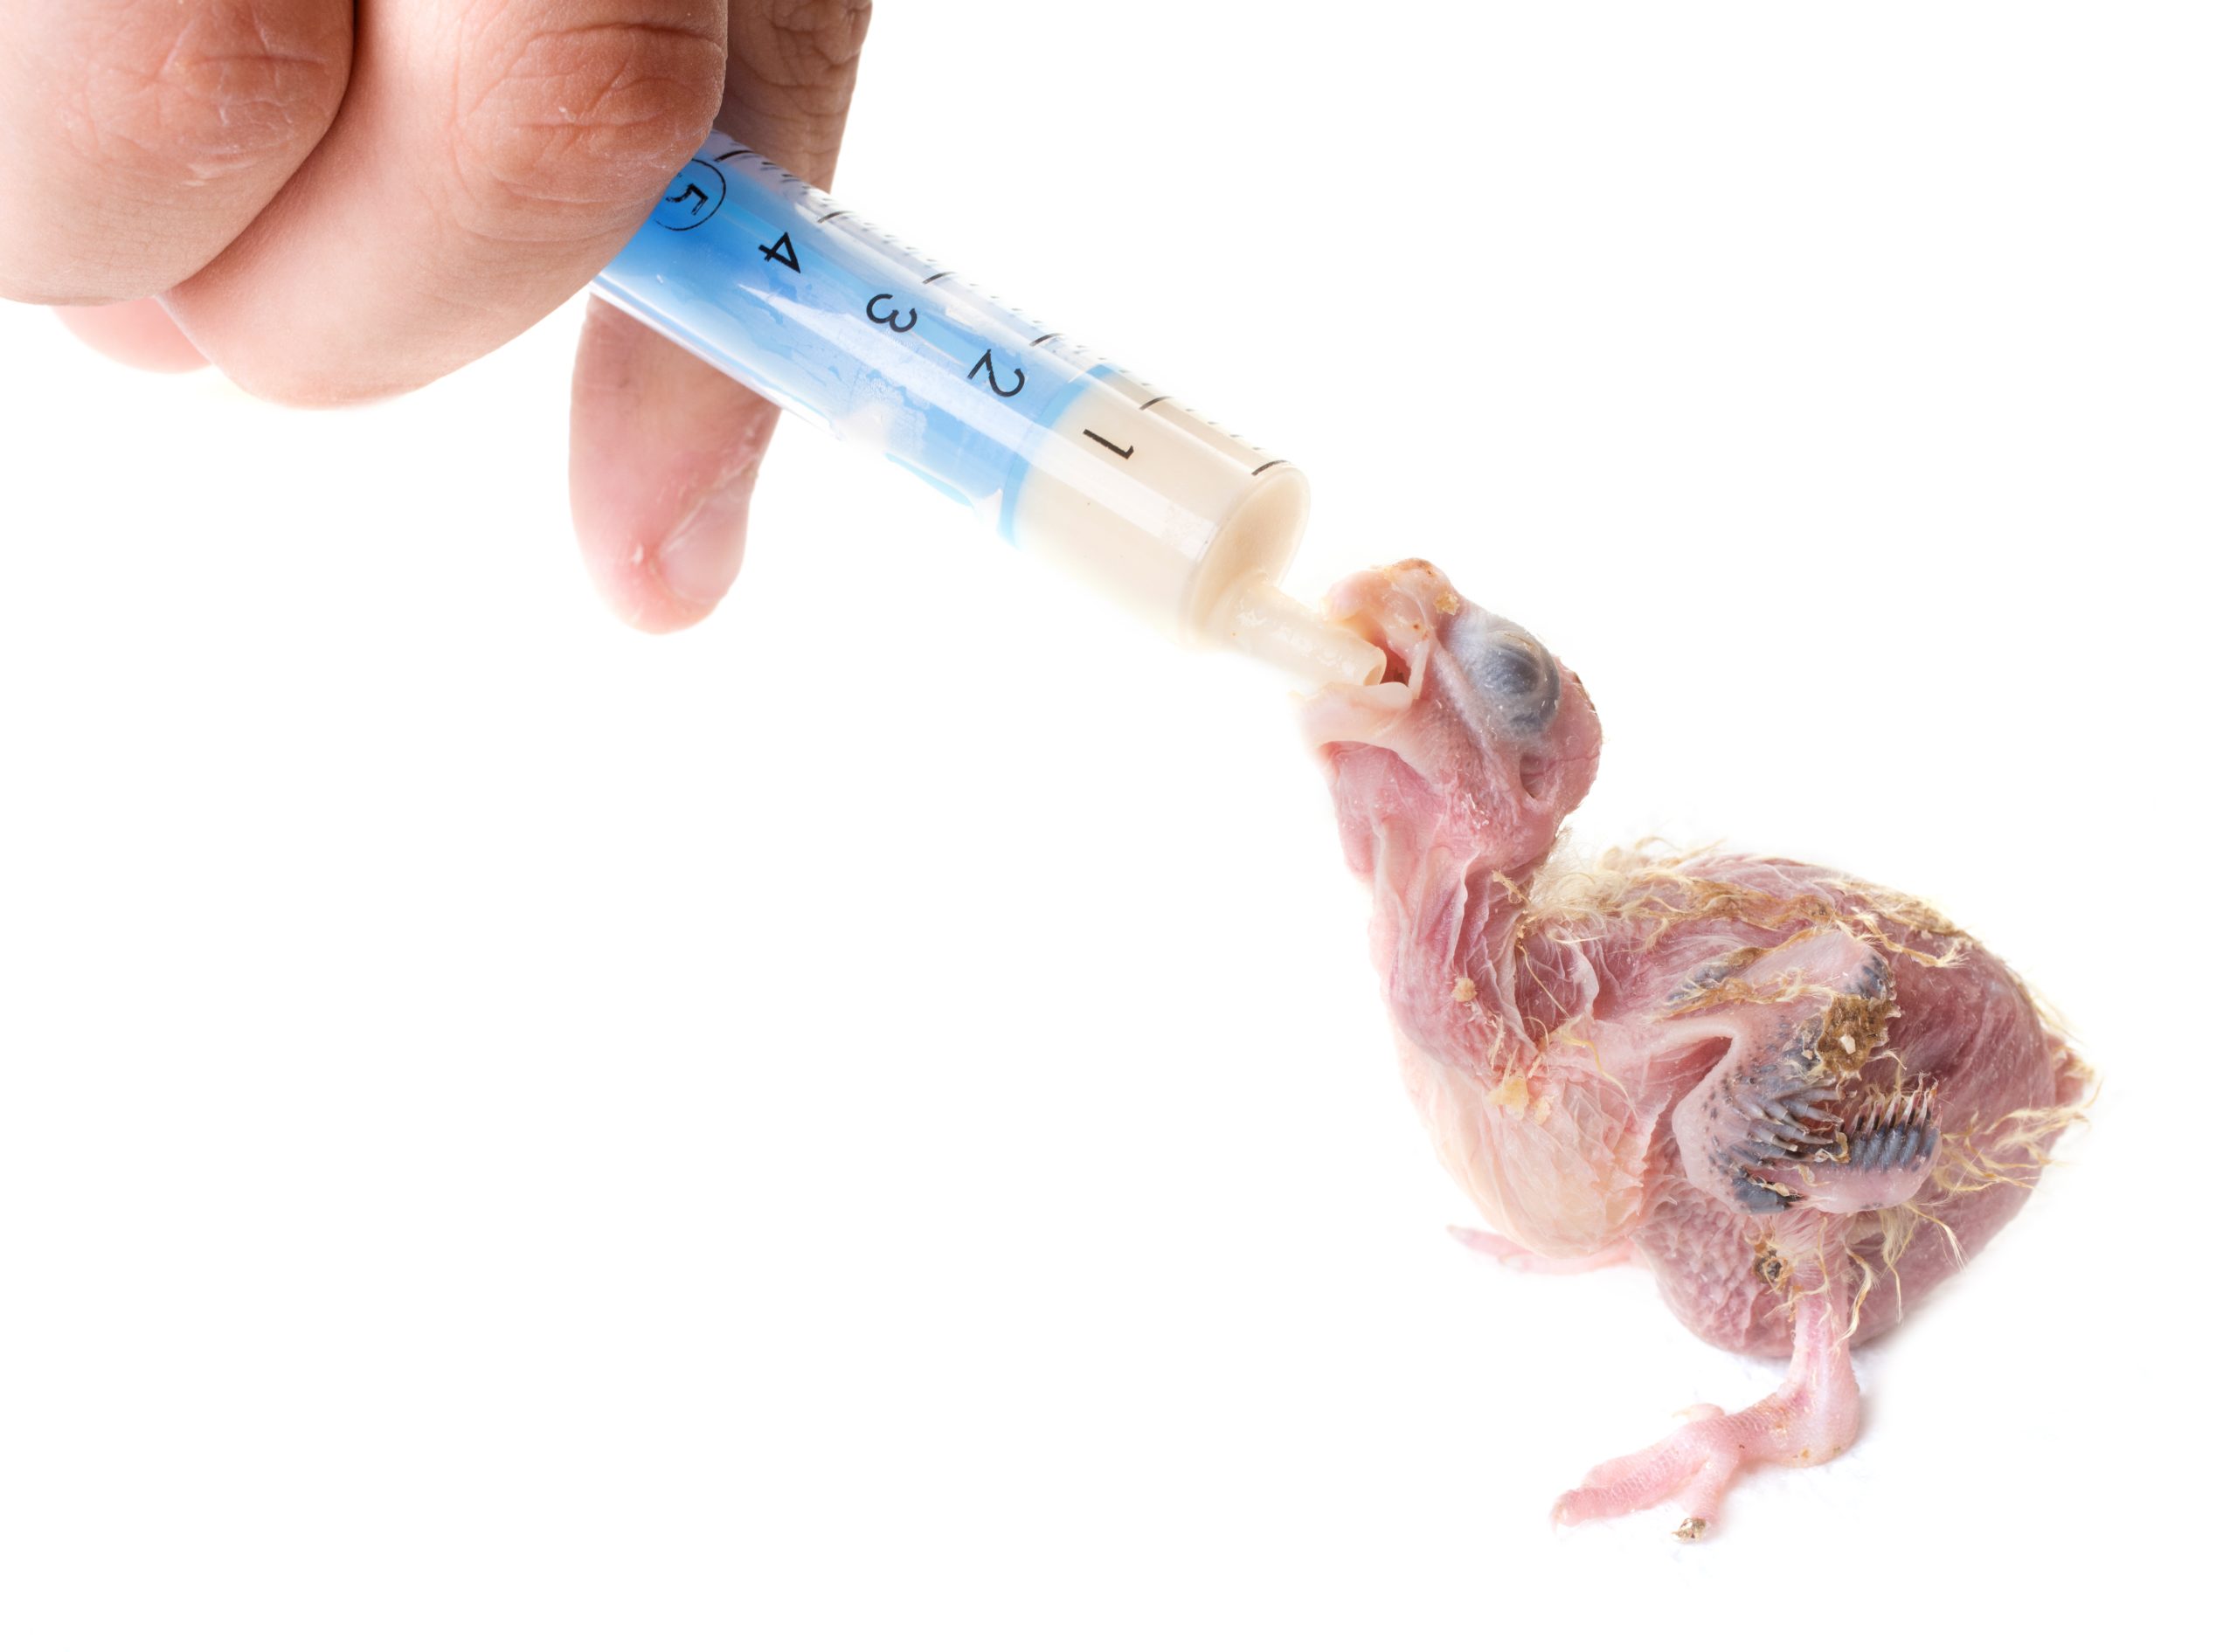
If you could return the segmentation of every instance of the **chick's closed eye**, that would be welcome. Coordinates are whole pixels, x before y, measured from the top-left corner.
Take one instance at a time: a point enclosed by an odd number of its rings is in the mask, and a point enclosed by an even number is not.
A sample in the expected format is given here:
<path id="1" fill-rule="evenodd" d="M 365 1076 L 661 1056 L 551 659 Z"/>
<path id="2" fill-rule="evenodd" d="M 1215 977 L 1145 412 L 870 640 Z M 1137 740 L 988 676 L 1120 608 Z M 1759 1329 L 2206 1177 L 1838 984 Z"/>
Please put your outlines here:
<path id="1" fill-rule="evenodd" d="M 1517 734 L 1534 733 L 1547 727 L 1559 709 L 1562 689 L 1560 667 L 1537 639 L 1515 624 L 1469 605 L 1446 624 L 1444 639 L 1445 650 L 1472 689 L 1479 707 L 1503 729 Z"/>

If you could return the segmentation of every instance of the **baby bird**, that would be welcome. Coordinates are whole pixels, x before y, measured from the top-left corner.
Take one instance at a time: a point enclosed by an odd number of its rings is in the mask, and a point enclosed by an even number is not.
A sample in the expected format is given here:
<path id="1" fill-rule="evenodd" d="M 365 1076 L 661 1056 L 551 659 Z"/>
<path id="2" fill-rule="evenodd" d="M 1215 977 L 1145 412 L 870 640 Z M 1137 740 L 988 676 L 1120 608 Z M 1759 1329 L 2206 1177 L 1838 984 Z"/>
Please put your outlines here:
<path id="1" fill-rule="evenodd" d="M 1850 1346 L 1886 1329 L 2008 1221 L 2032 1192 L 2053 1143 L 2084 1107 L 2088 1073 L 2010 969 L 1922 902 L 1813 865 L 1723 853 L 1666 857 L 1621 850 L 1568 870 L 1549 859 L 1559 828 L 1596 777 L 1601 723 L 1582 682 L 1527 632 L 1462 598 L 1438 569 L 1416 559 L 1350 577 L 1329 596 L 1330 615 L 1385 651 L 1379 685 L 1329 687 L 1303 703 L 1303 723 L 1332 790 L 1345 855 L 1372 891 L 1371 950 L 1394 1020 L 1406 1082 L 1443 1162 L 1497 1232 L 1472 1236 L 1475 1247 L 1533 1270 L 1566 1273 L 1624 1261 L 1646 1266 L 1680 1321 L 1712 1344 L 1748 1354 L 1791 1353 L 1776 1391 L 1736 1414 L 1702 1406 L 1661 1442 L 1598 1466 L 1555 1505 L 1567 1524 L 1677 1503 L 1686 1541 L 1706 1534 L 1733 1476 L 1749 1462 L 1821 1463 L 1853 1441 L 1860 1414 Z"/>

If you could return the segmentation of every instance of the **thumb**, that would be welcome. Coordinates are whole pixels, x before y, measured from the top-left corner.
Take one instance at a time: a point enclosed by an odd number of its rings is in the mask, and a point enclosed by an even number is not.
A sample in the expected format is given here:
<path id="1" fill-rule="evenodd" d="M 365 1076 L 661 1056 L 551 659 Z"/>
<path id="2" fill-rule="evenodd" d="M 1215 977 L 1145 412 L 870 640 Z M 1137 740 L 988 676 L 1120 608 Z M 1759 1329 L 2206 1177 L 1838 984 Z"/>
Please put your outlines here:
<path id="1" fill-rule="evenodd" d="M 774 406 L 614 308 L 592 299 L 578 346 L 573 391 L 570 478 L 577 533 L 592 581 L 622 619 L 649 632 L 679 629 L 706 617 L 727 592 L 742 563 L 749 498 L 778 415 Z M 838 151 L 870 7 L 861 0 L 732 0 L 722 131 L 819 186 L 828 186 Z"/>

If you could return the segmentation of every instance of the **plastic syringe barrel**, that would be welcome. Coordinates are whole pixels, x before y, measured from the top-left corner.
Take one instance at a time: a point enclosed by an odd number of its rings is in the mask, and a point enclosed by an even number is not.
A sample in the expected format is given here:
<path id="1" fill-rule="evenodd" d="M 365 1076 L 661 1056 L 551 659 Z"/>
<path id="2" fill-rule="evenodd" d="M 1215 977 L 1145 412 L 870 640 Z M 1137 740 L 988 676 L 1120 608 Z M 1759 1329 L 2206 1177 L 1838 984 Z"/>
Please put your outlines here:
<path id="1" fill-rule="evenodd" d="M 1243 646 L 1315 681 L 1372 680 L 1381 652 L 1312 614 L 1278 589 L 1308 514 L 1308 487 L 1298 468 L 1229 434 L 1136 378 L 979 291 L 959 275 L 848 212 L 825 193 L 717 132 L 672 183 L 652 217 L 593 284 L 599 294 L 790 411 L 876 452 L 969 508 L 1013 543 L 1063 563 L 1177 639 Z"/>

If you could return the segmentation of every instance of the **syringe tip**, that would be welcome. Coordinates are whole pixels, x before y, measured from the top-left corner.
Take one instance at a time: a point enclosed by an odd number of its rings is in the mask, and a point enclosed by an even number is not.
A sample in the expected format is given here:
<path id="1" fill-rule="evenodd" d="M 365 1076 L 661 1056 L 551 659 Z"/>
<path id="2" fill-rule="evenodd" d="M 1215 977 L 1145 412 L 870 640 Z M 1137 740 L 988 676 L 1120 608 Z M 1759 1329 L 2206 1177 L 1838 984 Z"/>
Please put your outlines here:
<path id="1" fill-rule="evenodd" d="M 1241 582 L 1208 627 L 1212 639 L 1271 663 L 1314 688 L 1339 683 L 1365 685 L 1380 681 L 1386 662 L 1383 651 L 1358 634 L 1326 619 L 1263 576 Z"/>

